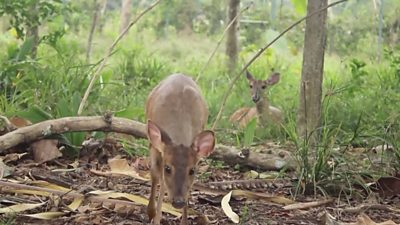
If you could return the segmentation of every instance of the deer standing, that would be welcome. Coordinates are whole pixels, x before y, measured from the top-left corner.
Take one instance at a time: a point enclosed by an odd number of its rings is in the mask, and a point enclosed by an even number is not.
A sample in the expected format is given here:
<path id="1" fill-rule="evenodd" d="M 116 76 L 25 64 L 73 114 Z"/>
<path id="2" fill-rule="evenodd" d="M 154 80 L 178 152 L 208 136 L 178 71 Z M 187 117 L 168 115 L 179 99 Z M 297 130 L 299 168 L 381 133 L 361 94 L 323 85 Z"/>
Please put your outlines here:
<path id="1" fill-rule="evenodd" d="M 168 195 L 173 207 L 183 210 L 181 221 L 181 225 L 188 225 L 187 215 L 188 199 L 193 182 L 197 164 L 201 158 L 206 157 L 213 151 L 215 143 L 214 133 L 209 130 L 204 130 L 208 116 L 208 109 L 205 101 L 198 86 L 191 78 L 181 74 L 173 74 L 162 81 L 155 87 L 149 95 L 146 103 L 147 129 L 147 133 L 150 144 L 149 144 L 151 164 L 151 192 L 147 208 L 147 212 L 150 219 L 155 225 L 159 225 L 161 220 L 161 208 L 165 190 Z M 155 201 L 156 197 L 156 188 L 159 183 L 160 186 L 157 206 Z"/>
<path id="2" fill-rule="evenodd" d="M 250 72 L 246 71 L 246 77 L 248 80 L 252 98 L 253 102 L 257 105 L 254 107 L 249 108 L 247 107 L 241 108 L 236 111 L 231 115 L 230 120 L 232 122 L 238 123 L 241 128 L 245 127 L 255 116 L 258 122 L 261 126 L 265 126 L 269 124 L 281 124 L 283 120 L 283 116 L 281 110 L 277 108 L 270 105 L 268 98 L 266 95 L 266 91 L 268 87 L 273 85 L 279 82 L 280 77 L 279 73 L 275 72 L 270 75 L 268 79 L 264 80 L 256 80 Z"/>

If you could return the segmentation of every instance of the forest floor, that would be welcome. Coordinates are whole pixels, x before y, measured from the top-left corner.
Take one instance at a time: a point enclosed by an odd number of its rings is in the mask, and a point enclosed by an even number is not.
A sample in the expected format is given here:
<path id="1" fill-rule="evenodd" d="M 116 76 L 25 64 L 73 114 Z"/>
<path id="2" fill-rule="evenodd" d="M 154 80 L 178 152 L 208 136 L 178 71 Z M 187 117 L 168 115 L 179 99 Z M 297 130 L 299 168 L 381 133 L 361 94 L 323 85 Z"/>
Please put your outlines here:
<path id="1" fill-rule="evenodd" d="M 31 154 L 9 153 L 0 157 L 1 180 L 0 191 L 0 210 L 15 205 L 10 211 L 25 207 L 32 207 L 17 213 L 0 214 L 0 224 L 52 224 L 56 225 L 89 224 L 148 224 L 146 205 L 150 190 L 150 181 L 134 178 L 138 176 L 147 179 L 149 175 L 148 158 L 128 156 L 125 152 L 116 150 L 115 145 L 101 150 L 82 152 L 78 160 L 64 157 L 41 164 L 35 162 Z M 241 224 L 360 224 L 400 224 L 400 194 L 383 196 L 372 192 L 366 196 L 359 190 L 354 190 L 354 195 L 327 198 L 321 195 L 308 196 L 299 194 L 294 198 L 296 182 L 292 179 L 250 179 L 248 170 L 240 171 L 229 166 L 217 165 L 209 166 L 209 163 L 201 162 L 197 179 L 192 192 L 189 205 L 194 212 L 189 218 L 191 224 L 234 224 L 226 215 L 221 207 L 221 199 L 232 189 L 246 190 L 247 192 L 233 194 L 229 204 L 239 216 Z M 179 224 L 179 217 L 164 211 L 162 224 Z M 121 167 L 117 168 L 109 163 L 114 160 Z M 121 194 L 112 196 L 105 190 Z M 289 203 L 294 209 L 282 208 Z M 310 202 L 315 205 L 296 204 Z M 294 174 L 288 173 L 286 177 L 294 177 Z M 387 223 L 390 219 L 395 223 Z"/>

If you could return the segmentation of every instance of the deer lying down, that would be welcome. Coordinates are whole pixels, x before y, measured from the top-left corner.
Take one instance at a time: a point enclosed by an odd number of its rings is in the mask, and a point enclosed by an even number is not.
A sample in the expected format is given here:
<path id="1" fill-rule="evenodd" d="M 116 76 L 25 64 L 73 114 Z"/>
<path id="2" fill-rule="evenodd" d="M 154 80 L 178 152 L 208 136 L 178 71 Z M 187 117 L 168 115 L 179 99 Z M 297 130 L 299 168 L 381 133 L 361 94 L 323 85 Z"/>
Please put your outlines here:
<path id="1" fill-rule="evenodd" d="M 159 225 L 161 218 L 161 207 L 165 190 L 168 195 L 173 207 L 183 209 L 181 225 L 188 225 L 187 215 L 188 199 L 193 182 L 197 164 L 201 158 L 206 157 L 213 151 L 215 143 L 214 133 L 209 130 L 204 130 L 208 116 L 208 111 L 206 103 L 199 88 L 191 78 L 181 74 L 173 74 L 165 79 L 157 86 L 152 91 L 148 97 L 146 105 L 147 127 L 147 133 L 150 144 L 151 174 L 151 192 L 147 212 L 150 219 L 154 224 Z M 156 188 L 159 183 L 160 186 L 157 207 L 155 202 Z"/>
<path id="2" fill-rule="evenodd" d="M 251 72 L 246 71 L 246 76 L 248 80 L 251 91 L 252 99 L 256 106 L 251 108 L 245 107 L 239 109 L 232 114 L 229 120 L 234 123 L 238 123 L 240 127 L 244 127 L 256 116 L 258 124 L 262 126 L 266 126 L 269 124 L 281 124 L 283 120 L 283 116 L 281 110 L 275 107 L 271 106 L 268 99 L 266 95 L 266 91 L 268 87 L 274 85 L 279 82 L 280 74 L 275 72 L 271 74 L 269 78 L 265 80 L 257 80 L 249 73 Z"/>

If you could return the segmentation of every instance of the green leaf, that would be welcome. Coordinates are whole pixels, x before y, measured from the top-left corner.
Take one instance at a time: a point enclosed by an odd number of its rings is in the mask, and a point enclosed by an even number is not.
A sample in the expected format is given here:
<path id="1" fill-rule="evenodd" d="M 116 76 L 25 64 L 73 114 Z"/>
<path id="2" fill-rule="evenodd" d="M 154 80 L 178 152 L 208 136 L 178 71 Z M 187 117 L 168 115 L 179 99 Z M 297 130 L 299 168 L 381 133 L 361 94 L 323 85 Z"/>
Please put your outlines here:
<path id="1" fill-rule="evenodd" d="M 134 119 L 139 119 L 143 117 L 144 115 L 144 109 L 141 107 L 130 106 L 126 108 L 115 113 L 114 115 L 118 117 L 121 117 L 131 119 L 136 118 Z"/>
<path id="2" fill-rule="evenodd" d="M 27 119 L 33 123 L 37 123 L 43 121 L 51 119 L 53 119 L 52 115 L 48 113 L 37 105 L 31 106 L 28 110 L 24 111 L 17 112 L 16 114 L 21 117 Z"/>
<path id="3" fill-rule="evenodd" d="M 257 122 L 256 118 L 253 118 L 247 125 L 245 128 L 244 133 L 244 146 L 250 146 L 253 141 L 256 128 Z"/>
<path id="4" fill-rule="evenodd" d="M 30 54 L 34 46 L 34 38 L 32 37 L 28 37 L 21 46 L 18 53 L 16 60 L 17 61 L 21 61 L 27 58 L 25 57 Z"/>
<path id="5" fill-rule="evenodd" d="M 305 15 L 306 13 L 307 4 L 306 0 L 291 0 L 292 3 L 295 9 L 295 10 L 298 14 Z"/>

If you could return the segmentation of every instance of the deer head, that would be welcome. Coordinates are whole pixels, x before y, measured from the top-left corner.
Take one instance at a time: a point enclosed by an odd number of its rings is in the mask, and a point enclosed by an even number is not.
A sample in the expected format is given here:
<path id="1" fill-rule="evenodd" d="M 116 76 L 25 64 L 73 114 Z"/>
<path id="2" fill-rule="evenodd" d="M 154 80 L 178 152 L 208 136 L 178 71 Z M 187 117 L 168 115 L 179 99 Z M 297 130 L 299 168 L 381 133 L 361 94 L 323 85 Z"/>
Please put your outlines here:
<path id="1" fill-rule="evenodd" d="M 214 132 L 207 130 L 201 132 L 195 137 L 191 146 L 185 146 L 181 144 L 177 145 L 170 139 L 169 135 L 160 129 L 156 124 L 149 120 L 148 123 L 148 136 L 152 146 L 158 150 L 161 154 L 162 162 L 156 162 L 158 163 L 162 163 L 163 167 L 163 180 L 170 200 L 174 208 L 182 208 L 186 205 L 192 184 L 193 184 L 197 164 L 201 158 L 206 157 L 213 151 L 215 143 Z"/>
<path id="2" fill-rule="evenodd" d="M 279 82 L 280 76 L 279 72 L 274 72 L 270 75 L 268 79 L 264 80 L 256 80 L 253 76 L 249 71 L 246 71 L 246 78 L 248 79 L 250 90 L 251 88 L 251 94 L 253 102 L 256 103 L 260 101 L 263 97 L 263 95 L 269 86 L 271 86 Z"/>

